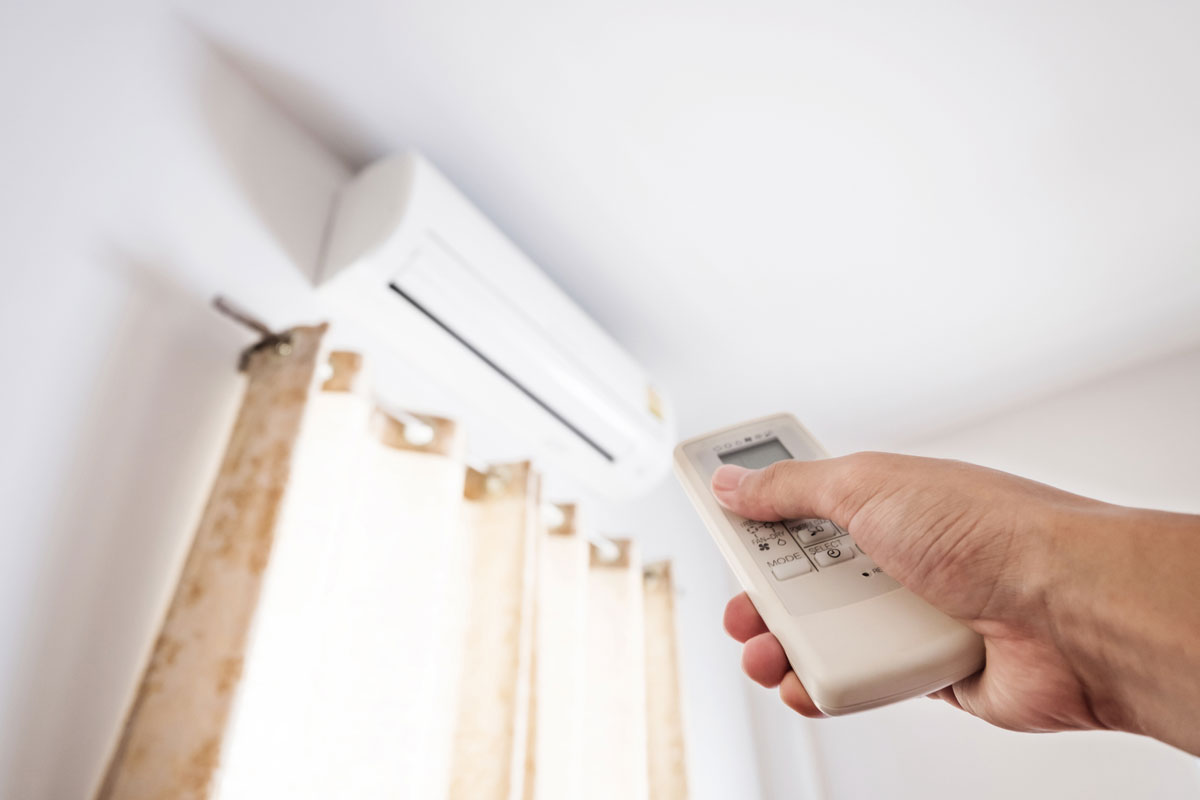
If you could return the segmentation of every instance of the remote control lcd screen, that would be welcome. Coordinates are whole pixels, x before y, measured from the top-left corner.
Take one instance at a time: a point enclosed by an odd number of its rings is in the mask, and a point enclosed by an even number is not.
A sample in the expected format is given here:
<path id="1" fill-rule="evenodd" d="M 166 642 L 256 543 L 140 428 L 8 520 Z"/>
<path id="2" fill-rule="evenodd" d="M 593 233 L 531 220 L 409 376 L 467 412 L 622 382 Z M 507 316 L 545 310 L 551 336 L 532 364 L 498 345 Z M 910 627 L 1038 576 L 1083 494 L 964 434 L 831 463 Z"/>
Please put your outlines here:
<path id="1" fill-rule="evenodd" d="M 752 469 L 762 468 L 777 461 L 791 459 L 793 455 L 776 439 L 770 439 L 761 443 L 728 452 L 719 453 L 718 456 L 723 463 L 736 465 Z"/>

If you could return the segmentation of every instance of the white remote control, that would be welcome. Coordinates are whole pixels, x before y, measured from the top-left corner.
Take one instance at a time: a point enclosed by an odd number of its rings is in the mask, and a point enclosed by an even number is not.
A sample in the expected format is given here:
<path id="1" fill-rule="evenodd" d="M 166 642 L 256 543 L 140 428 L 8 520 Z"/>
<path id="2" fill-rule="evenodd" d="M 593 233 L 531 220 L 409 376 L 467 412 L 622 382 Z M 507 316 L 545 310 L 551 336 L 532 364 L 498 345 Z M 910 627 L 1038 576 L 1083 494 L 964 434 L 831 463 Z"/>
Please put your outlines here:
<path id="1" fill-rule="evenodd" d="M 724 463 L 759 468 L 784 459 L 815 460 L 828 455 L 792 414 L 780 414 L 740 424 L 684 441 L 675 449 L 675 468 L 681 483 L 764 622 L 781 644 L 791 664 L 816 706 L 827 715 L 842 715 L 937 691 L 981 669 L 985 652 L 981 637 L 908 591 L 879 568 L 845 530 L 828 520 L 812 519 L 760 522 L 743 519 L 719 506 L 710 489 L 711 475 Z"/>

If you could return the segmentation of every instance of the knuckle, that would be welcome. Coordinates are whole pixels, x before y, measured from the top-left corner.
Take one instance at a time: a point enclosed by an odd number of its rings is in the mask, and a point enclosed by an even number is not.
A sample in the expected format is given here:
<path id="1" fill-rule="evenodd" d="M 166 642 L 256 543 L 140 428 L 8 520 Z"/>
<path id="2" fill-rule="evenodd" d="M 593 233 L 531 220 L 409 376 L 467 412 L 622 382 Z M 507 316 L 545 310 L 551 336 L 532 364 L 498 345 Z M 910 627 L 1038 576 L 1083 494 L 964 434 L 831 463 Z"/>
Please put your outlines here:
<path id="1" fill-rule="evenodd" d="M 773 509 L 776 501 L 783 496 L 787 488 L 791 465 L 785 461 L 780 461 L 769 465 L 763 470 L 761 479 L 758 485 L 757 500 Z"/>
<path id="2" fill-rule="evenodd" d="M 840 460 L 840 469 L 836 470 L 826 488 L 828 505 L 847 523 L 867 507 L 887 495 L 886 486 L 889 479 L 900 467 L 896 462 L 897 456 L 886 453 L 866 451 L 847 455 Z"/>
<path id="3" fill-rule="evenodd" d="M 864 451 L 854 453 L 844 457 L 844 461 L 847 473 L 851 476 L 860 479 L 876 474 L 888 467 L 888 462 L 894 457 L 890 454 L 873 451 Z"/>
<path id="4" fill-rule="evenodd" d="M 780 467 L 783 462 L 775 462 L 764 468 L 761 474 L 761 480 L 759 485 L 761 490 L 768 493 L 777 489 L 780 482 L 781 472 Z"/>

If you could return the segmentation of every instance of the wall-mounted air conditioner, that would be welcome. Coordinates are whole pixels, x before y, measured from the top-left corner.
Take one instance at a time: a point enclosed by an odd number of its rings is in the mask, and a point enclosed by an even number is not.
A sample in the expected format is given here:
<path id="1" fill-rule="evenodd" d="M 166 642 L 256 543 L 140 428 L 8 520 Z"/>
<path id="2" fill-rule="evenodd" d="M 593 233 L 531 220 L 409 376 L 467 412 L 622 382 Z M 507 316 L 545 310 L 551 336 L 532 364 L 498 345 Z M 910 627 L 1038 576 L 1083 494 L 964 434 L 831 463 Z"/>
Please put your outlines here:
<path id="1" fill-rule="evenodd" d="M 411 152 L 374 162 L 343 189 L 334 213 L 319 281 L 322 293 L 337 303 L 340 311 L 371 331 L 411 365 L 455 393 L 473 400 L 479 412 L 527 438 L 530 454 L 565 471 L 581 483 L 611 497 L 630 496 L 650 486 L 666 471 L 674 441 L 673 421 L 668 401 L 652 386 L 642 368 L 557 287 L 425 159 Z"/>

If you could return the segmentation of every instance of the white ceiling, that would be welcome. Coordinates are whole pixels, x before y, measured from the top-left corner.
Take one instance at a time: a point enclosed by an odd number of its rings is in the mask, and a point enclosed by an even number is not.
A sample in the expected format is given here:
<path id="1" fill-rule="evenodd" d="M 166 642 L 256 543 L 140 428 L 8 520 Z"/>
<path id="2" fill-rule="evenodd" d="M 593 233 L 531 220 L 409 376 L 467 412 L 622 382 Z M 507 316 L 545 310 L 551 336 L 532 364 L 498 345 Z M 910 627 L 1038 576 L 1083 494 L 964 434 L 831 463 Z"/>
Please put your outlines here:
<path id="1" fill-rule="evenodd" d="M 423 150 L 567 291 L 645 363 L 674 396 L 684 433 L 775 410 L 794 409 L 834 449 L 892 445 L 1127 365 L 1200 343 L 1200 7 L 1185 2 L 857 3 L 688 2 L 651 4 L 609 0 L 572 3 L 346 0 L 322 7 L 283 0 L 193 0 L 183 14 L 332 146 L 355 163 L 406 145 Z"/>

